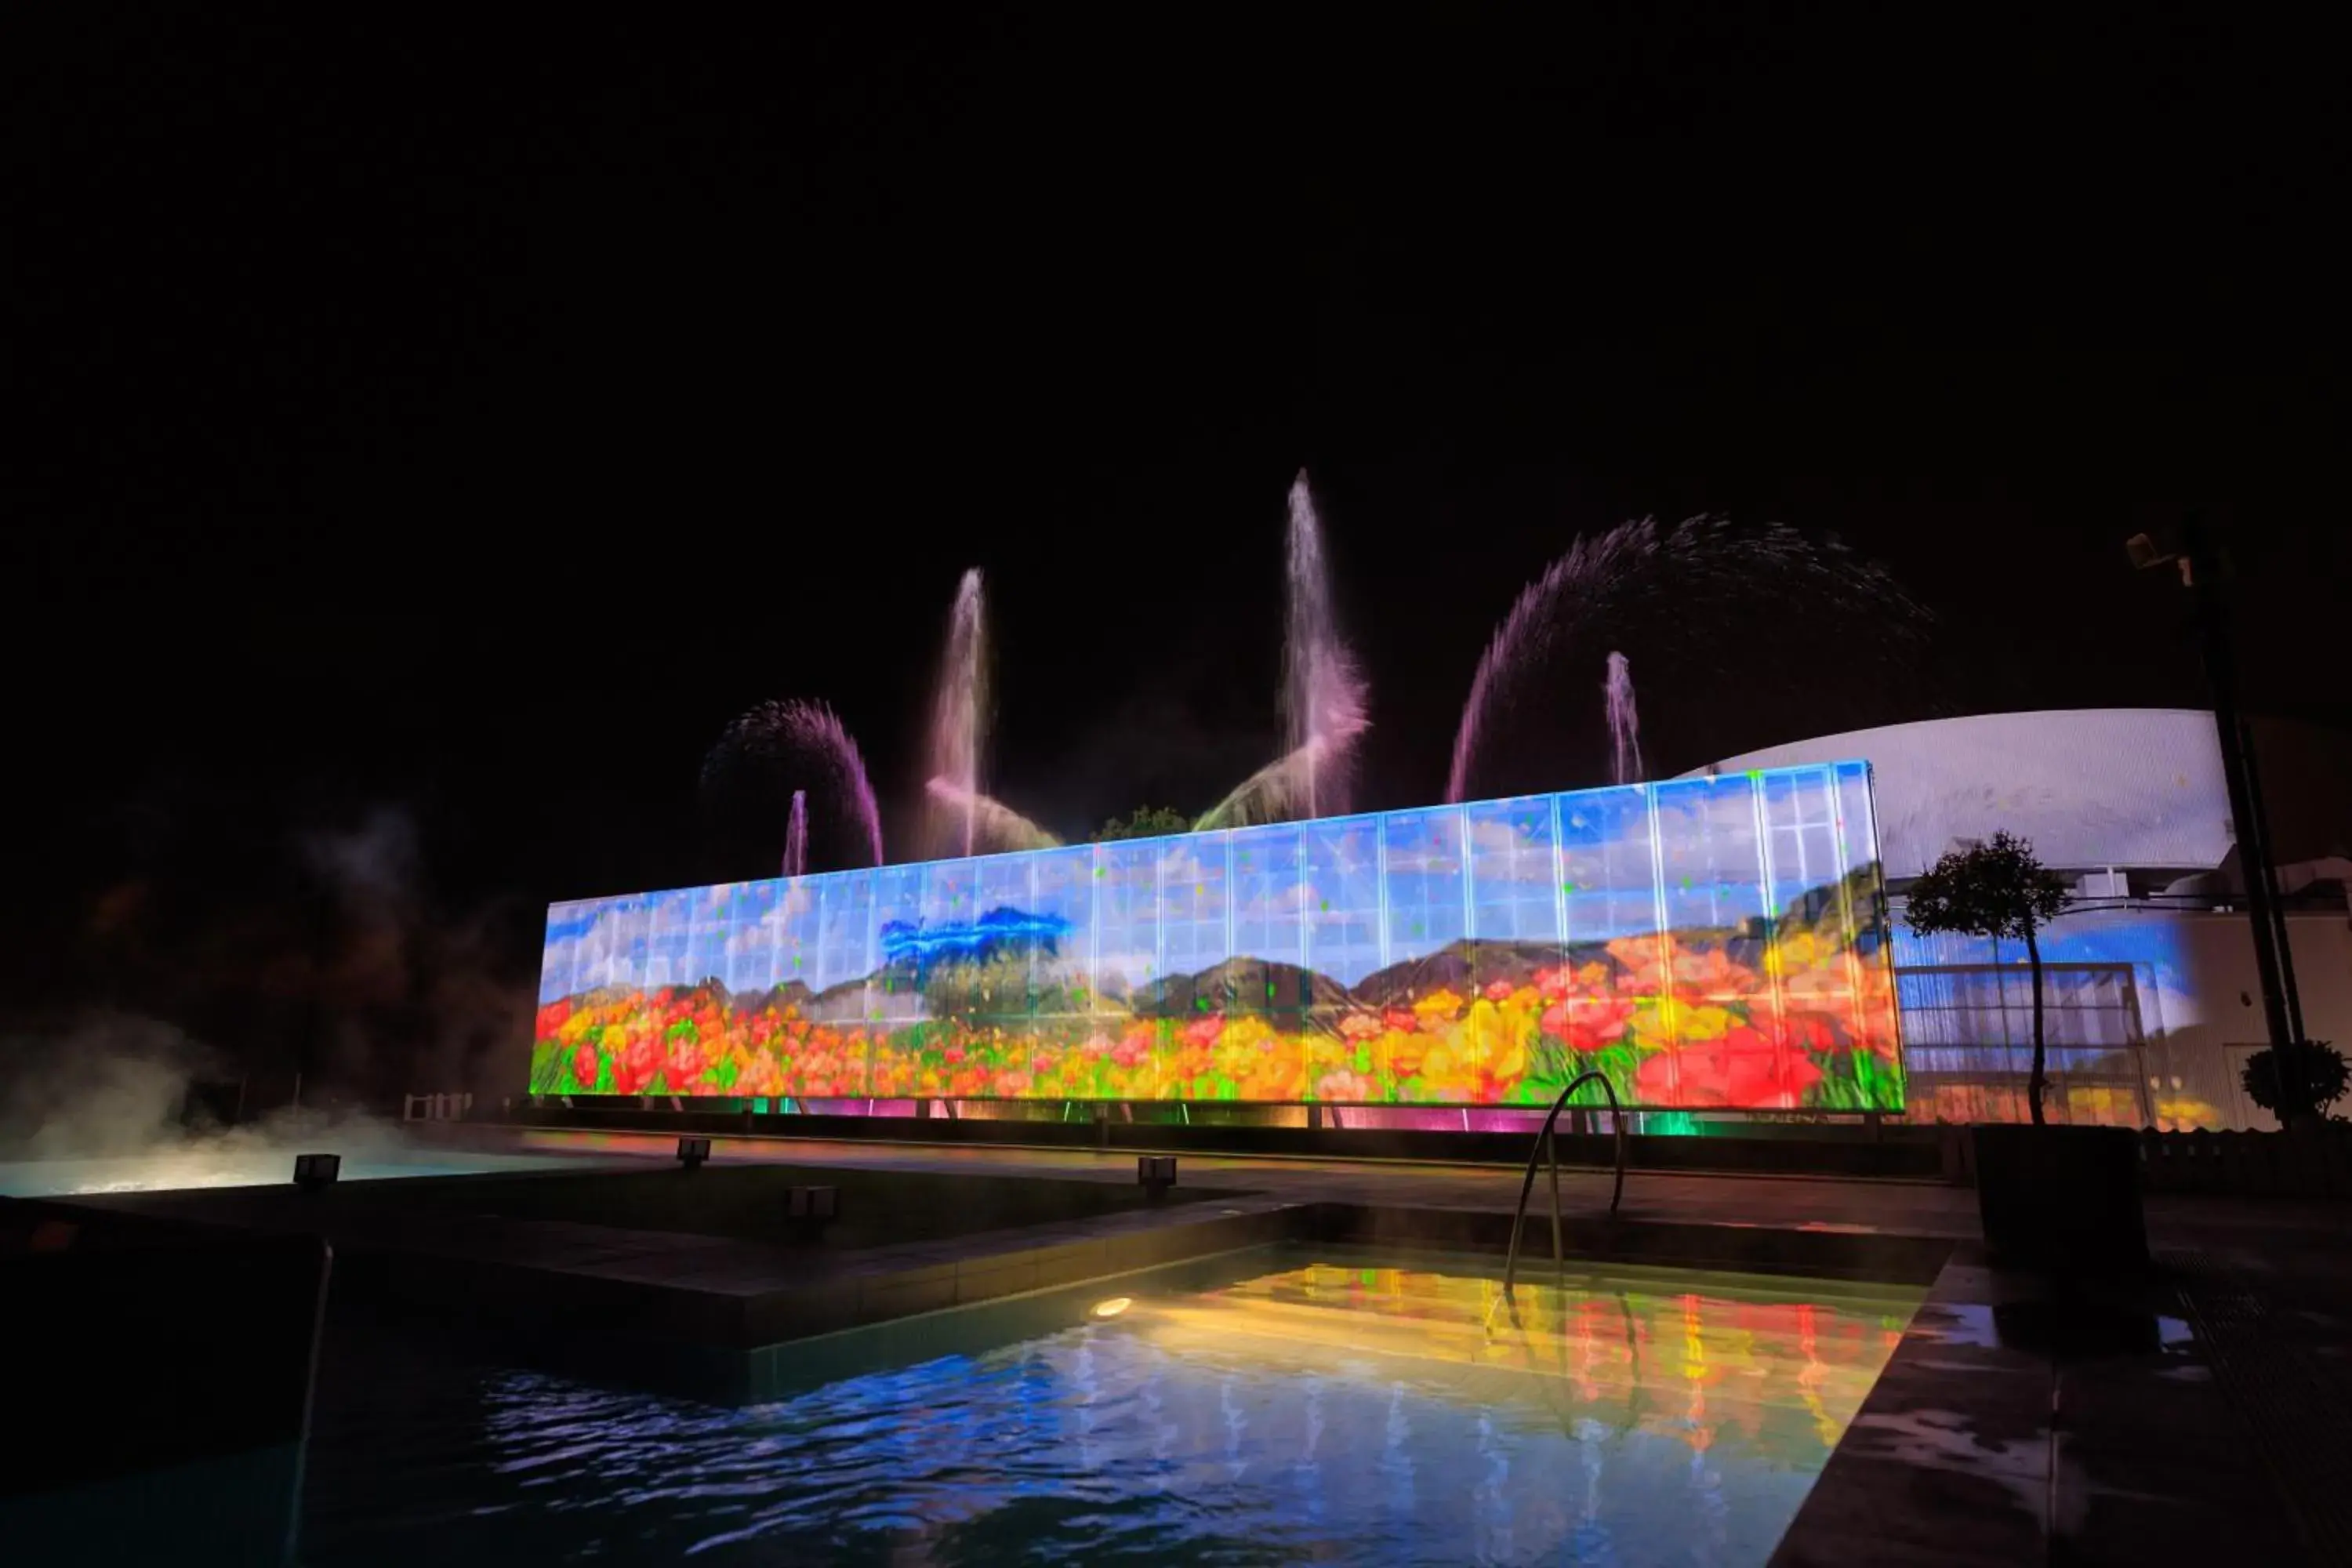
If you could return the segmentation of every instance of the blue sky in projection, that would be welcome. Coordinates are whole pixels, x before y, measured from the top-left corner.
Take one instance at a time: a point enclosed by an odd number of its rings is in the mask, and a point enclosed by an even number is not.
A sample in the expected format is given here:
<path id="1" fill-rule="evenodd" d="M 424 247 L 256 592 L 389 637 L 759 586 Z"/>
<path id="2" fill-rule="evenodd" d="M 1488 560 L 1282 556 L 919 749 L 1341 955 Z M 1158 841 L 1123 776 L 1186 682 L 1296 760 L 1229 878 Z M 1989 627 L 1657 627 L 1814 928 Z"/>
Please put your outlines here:
<path id="1" fill-rule="evenodd" d="M 600 989 L 687 984 L 715 976 L 738 992 L 795 981 L 817 991 L 874 973 L 898 956 L 985 944 L 984 921 L 1049 941 L 1056 962 L 1131 986 L 1242 957 L 1308 967 L 1344 984 L 1465 939 L 1559 944 L 1675 930 L 1737 928 L 1875 860 L 1865 765 L 1857 762 L 1046 850 L 560 903 L 550 910 L 541 1000 Z"/>

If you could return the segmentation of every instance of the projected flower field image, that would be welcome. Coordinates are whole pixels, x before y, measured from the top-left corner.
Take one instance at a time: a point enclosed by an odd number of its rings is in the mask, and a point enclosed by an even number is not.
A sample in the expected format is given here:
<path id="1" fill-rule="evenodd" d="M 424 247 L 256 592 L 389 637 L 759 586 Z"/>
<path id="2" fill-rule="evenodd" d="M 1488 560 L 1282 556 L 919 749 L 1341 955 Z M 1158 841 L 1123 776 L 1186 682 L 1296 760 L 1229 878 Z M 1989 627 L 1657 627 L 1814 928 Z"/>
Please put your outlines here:
<path id="1" fill-rule="evenodd" d="M 535 1093 L 1232 1100 L 1507 1105 L 1547 1103 L 1580 1071 L 1601 1070 L 1629 1107 L 1900 1110 L 1904 1086 L 1866 764 L 1847 763 L 558 903 L 550 912 L 530 1089 Z"/>

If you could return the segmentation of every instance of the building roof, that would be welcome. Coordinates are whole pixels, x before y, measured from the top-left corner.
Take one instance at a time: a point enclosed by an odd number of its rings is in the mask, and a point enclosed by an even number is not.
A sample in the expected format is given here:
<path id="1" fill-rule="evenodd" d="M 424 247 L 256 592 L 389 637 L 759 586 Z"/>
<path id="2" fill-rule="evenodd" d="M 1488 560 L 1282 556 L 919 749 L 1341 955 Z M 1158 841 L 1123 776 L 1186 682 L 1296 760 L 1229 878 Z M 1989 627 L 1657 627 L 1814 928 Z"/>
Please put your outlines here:
<path id="1" fill-rule="evenodd" d="M 1730 772 L 1848 758 L 1870 761 L 1883 865 L 1893 880 L 1916 877 L 1947 849 L 2004 828 L 2031 841 L 2043 862 L 2056 868 L 2193 871 L 2218 867 L 2234 842 L 2216 731 L 2210 712 L 2189 710 L 2069 710 L 1940 719 L 1843 733 L 1750 752 L 1695 773 Z"/>

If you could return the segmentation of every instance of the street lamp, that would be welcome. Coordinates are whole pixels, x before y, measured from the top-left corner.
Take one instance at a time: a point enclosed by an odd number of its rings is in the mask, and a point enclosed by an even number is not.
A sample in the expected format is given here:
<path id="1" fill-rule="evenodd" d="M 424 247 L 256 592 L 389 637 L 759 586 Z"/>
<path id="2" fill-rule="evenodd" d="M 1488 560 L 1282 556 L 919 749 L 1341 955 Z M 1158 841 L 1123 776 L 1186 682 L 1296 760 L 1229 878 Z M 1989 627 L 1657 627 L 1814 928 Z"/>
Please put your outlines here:
<path id="1" fill-rule="evenodd" d="M 2153 570 L 2171 563 L 2192 595 L 2252 924 L 2268 1037 L 2273 1047 L 2302 1040 L 2303 1026 L 2288 942 L 2250 732 L 2238 709 L 2234 658 L 2222 589 L 2229 563 L 2212 540 L 2201 514 L 2191 513 L 2176 531 L 2138 534 L 2125 542 L 2127 554 L 2136 569 Z"/>

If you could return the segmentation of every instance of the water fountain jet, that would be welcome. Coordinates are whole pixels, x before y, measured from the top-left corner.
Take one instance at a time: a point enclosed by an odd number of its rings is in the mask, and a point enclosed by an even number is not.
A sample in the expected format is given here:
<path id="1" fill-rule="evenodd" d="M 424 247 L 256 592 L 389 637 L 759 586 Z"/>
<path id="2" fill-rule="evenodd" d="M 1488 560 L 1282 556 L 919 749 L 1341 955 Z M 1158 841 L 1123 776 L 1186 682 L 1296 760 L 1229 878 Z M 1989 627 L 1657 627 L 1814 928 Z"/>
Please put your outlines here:
<path id="1" fill-rule="evenodd" d="M 752 759 L 773 761 L 795 755 L 813 759 L 829 778 L 838 809 L 845 811 L 867 846 L 874 866 L 886 863 L 878 806 L 858 746 L 833 710 L 823 702 L 786 700 L 763 702 L 732 721 L 705 761 L 701 780 L 707 792 Z M 805 792 L 796 792 L 790 819 L 802 823 L 802 854 L 805 871 Z M 791 855 L 792 827 L 787 821 L 787 857 Z"/>
<path id="2" fill-rule="evenodd" d="M 1881 645 L 1875 663 L 1899 668 L 1886 644 L 1899 648 L 1927 621 L 1926 614 L 1881 570 L 1855 559 L 1832 542 L 1818 546 L 1785 525 L 1738 528 L 1728 519 L 1699 515 L 1667 529 L 1650 518 L 1624 523 L 1598 535 L 1580 536 L 1518 595 L 1480 658 L 1457 726 L 1444 798 L 1457 804 L 1496 781 L 1475 779 L 1484 752 L 1513 697 L 1526 689 L 1532 674 L 1575 637 L 1606 632 L 1612 614 L 1638 602 L 1672 625 L 1707 625 L 1721 639 L 1725 625 L 1766 605 L 1822 638 L 1821 623 L 1851 613 L 1865 619 Z"/>
<path id="3" fill-rule="evenodd" d="M 806 790 L 794 790 L 792 796 L 781 875 L 788 878 L 796 878 L 806 873 Z"/>
<path id="4" fill-rule="evenodd" d="M 1057 836 L 992 797 L 966 790 L 951 779 L 935 776 L 927 782 L 926 792 L 929 799 L 966 824 L 967 842 L 974 847 L 973 851 L 997 852 L 1059 847 L 1062 841 Z"/>
<path id="5" fill-rule="evenodd" d="M 973 854 L 980 823 L 982 764 L 988 713 L 983 580 L 978 567 L 963 573 L 950 612 L 949 633 L 935 694 L 928 752 L 928 778 L 946 784 L 947 790 L 927 789 L 931 852 Z"/>
<path id="6" fill-rule="evenodd" d="M 1300 471 L 1289 491 L 1284 672 L 1280 702 L 1285 731 L 1285 754 L 1255 773 L 1199 820 L 1198 827 L 1209 828 L 1345 814 L 1355 742 L 1367 727 L 1367 692 L 1351 653 L 1339 634 L 1318 515 L 1306 472 Z"/>
<path id="7" fill-rule="evenodd" d="M 1608 656 L 1604 689 L 1607 717 L 1612 737 L 1612 783 L 1622 785 L 1642 783 L 1643 773 L 1639 737 L 1639 723 L 1629 661 L 1622 652 L 1612 650 Z"/>

